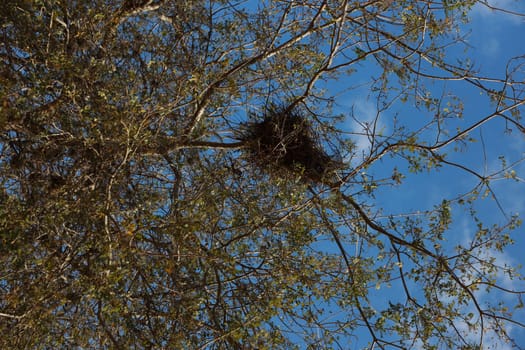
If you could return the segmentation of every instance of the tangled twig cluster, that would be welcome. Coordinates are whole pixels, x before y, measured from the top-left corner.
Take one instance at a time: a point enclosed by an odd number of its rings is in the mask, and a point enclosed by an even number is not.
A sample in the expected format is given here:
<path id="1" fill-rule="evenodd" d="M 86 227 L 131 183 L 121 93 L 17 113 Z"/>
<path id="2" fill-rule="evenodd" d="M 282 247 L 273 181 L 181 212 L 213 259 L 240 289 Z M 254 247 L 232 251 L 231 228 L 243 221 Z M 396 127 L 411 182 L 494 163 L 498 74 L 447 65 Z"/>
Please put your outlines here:
<path id="1" fill-rule="evenodd" d="M 312 124 L 306 118 L 299 109 L 276 105 L 269 105 L 263 114 L 255 117 L 261 121 L 246 123 L 239 139 L 246 142 L 250 160 L 258 166 L 266 169 L 273 173 L 277 172 L 281 175 L 300 174 L 302 178 L 316 183 L 323 182 L 329 174 L 341 167 L 342 163 L 334 160 L 324 151 L 320 144 L 320 137 L 313 129 Z"/>

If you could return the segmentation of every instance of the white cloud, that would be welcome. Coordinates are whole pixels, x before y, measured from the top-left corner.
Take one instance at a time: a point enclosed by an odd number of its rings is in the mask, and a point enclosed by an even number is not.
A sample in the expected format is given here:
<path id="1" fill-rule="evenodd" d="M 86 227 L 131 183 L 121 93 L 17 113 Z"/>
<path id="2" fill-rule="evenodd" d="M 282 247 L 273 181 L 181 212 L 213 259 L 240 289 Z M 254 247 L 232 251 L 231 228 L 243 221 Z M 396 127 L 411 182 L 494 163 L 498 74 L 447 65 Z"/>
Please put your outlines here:
<path id="1" fill-rule="evenodd" d="M 501 338 L 501 334 L 494 331 L 495 326 L 489 318 L 485 317 L 484 321 L 485 323 L 483 331 L 483 343 L 481 349 L 487 349 L 509 350 L 513 348 L 512 344 L 508 344 Z M 509 303 L 509 309 L 516 301 L 516 296 L 508 293 L 499 293 L 495 290 L 488 292 L 483 288 L 473 291 L 473 293 L 482 309 L 485 309 L 485 305 L 488 303 L 494 304 L 500 301 Z M 485 250 L 481 248 L 477 251 L 473 253 L 480 259 L 486 261 L 494 257 L 494 264 L 498 266 L 517 266 L 518 261 L 508 253 L 498 251 L 495 249 Z M 450 329 L 451 334 L 458 330 L 465 340 L 475 342 L 480 342 L 482 329 L 472 329 L 465 323 L 456 321 L 454 325 L 456 330 Z M 523 282 L 517 280 L 511 280 L 507 274 L 500 270 L 496 276 L 496 283 L 500 286 L 510 290 L 524 290 Z M 462 234 L 457 238 L 460 244 L 467 247 L 470 246 L 473 238 L 473 232 L 469 220 L 464 218 L 458 228 Z M 505 329 L 508 335 L 512 338 L 519 329 L 510 323 L 505 323 Z M 464 310 L 464 314 L 471 313 L 478 316 L 478 311 L 472 303 Z M 464 284 L 468 285 L 473 282 L 473 277 L 459 276 Z M 443 294 L 440 299 L 445 303 L 453 300 L 454 298 Z M 482 269 L 480 265 L 475 267 Z"/>
<path id="2" fill-rule="evenodd" d="M 499 55 L 501 51 L 501 47 L 500 42 L 497 37 L 491 36 L 493 37 L 489 37 L 485 40 L 482 43 L 479 47 L 480 52 L 484 55 L 489 57 L 498 56 L 500 56 Z"/>
<path id="3" fill-rule="evenodd" d="M 509 0 L 485 0 L 481 2 L 479 1 L 473 6 L 472 11 L 473 19 L 493 22 L 500 21 L 504 21 L 508 23 L 517 25 L 525 23 L 524 18 L 513 14 L 504 12 L 505 11 L 509 11 L 517 13 L 524 13 L 525 9 L 523 5 L 523 1 Z M 504 10 L 499 12 L 498 9 Z"/>
<path id="4" fill-rule="evenodd" d="M 379 113 L 375 105 L 369 100 L 363 98 L 354 100 L 351 103 L 354 119 L 350 119 L 349 131 L 353 134 L 352 139 L 354 140 L 356 147 L 356 153 L 359 155 L 366 155 L 370 150 L 370 148 L 375 137 L 385 135 L 389 129 L 381 119 L 382 113 Z"/>
<path id="5" fill-rule="evenodd" d="M 475 46 L 478 51 L 482 56 L 489 57 L 494 61 L 505 52 L 505 48 L 502 42 L 508 40 L 509 35 L 513 37 L 516 26 L 525 25 L 525 16 L 516 15 L 525 13 L 524 1 L 506 0 L 491 0 L 487 1 L 488 5 L 478 2 L 474 6 L 470 14 L 471 18 L 470 24 L 465 26 L 472 31 L 468 42 Z M 502 9 L 518 13 L 515 14 L 494 10 L 492 8 Z"/>

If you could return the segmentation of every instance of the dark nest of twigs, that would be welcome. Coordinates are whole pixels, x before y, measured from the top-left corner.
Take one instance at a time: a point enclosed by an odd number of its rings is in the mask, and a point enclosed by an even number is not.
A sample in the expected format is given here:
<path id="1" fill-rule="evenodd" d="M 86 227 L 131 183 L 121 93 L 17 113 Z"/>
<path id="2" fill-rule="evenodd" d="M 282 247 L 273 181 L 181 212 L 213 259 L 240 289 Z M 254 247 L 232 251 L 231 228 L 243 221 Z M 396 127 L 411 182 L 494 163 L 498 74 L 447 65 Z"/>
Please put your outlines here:
<path id="1" fill-rule="evenodd" d="M 258 121 L 245 123 L 238 138 L 246 143 L 249 161 L 272 174 L 280 176 L 299 175 L 304 179 L 317 183 L 333 180 L 334 172 L 344 165 L 340 162 L 335 160 L 325 152 L 321 145 L 320 138 L 313 128 L 311 123 L 298 108 L 293 108 L 276 105 L 271 105 L 260 115 L 253 115 Z"/>

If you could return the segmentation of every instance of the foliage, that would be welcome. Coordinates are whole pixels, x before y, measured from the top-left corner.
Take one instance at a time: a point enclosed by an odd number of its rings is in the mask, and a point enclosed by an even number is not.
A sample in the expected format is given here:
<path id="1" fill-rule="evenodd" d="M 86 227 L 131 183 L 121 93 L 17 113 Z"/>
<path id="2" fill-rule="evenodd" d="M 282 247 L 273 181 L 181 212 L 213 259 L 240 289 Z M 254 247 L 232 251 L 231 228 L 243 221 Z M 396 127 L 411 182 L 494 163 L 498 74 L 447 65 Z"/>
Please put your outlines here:
<path id="1" fill-rule="evenodd" d="M 446 60 L 451 45 L 462 45 L 461 28 L 473 6 L 483 6 L 484 1 L 329 1 L 73 0 L 12 0 L 0 4 L 0 314 L 1 348 L 128 348 L 249 349 L 366 347 L 371 348 L 477 348 L 491 336 L 517 347 L 509 330 L 525 326 L 513 312 L 520 312 L 524 290 L 506 287 L 499 276 L 521 282 L 518 266 L 501 266 L 493 255 L 509 247 L 521 220 L 512 214 L 501 224 L 488 223 L 476 211 L 484 195 L 496 198 L 492 181 L 523 181 L 517 173 L 518 160 L 502 160 L 502 171 L 479 173 L 455 156 L 472 148 L 472 132 L 497 119 L 505 122 L 506 131 L 524 132 L 520 114 L 524 103 L 523 56 L 509 60 L 504 78 L 481 76 L 467 59 L 458 63 Z M 338 168 L 336 181 L 306 182 L 301 176 L 275 177 L 250 154 L 249 139 L 237 137 L 246 125 L 257 125 L 270 101 L 281 101 L 308 112 L 308 130 L 315 130 L 322 144 L 308 143 L 324 161 L 331 150 L 347 159 L 347 169 Z M 442 196 L 433 208 L 411 208 L 399 202 L 400 212 L 385 213 L 376 199 L 391 188 L 445 168 L 459 170 L 473 181 L 468 192 Z M 375 120 L 363 120 L 353 111 L 341 110 L 337 97 L 323 87 L 350 79 L 363 67 L 373 67 L 368 89 L 378 108 Z M 436 92 L 431 85 L 440 81 L 476 89 L 491 101 L 489 113 L 473 121 L 463 118 L 463 101 L 440 85 Z M 413 123 L 409 114 L 396 115 L 388 129 L 380 130 L 381 115 L 394 111 L 397 100 L 414 107 L 425 123 Z M 471 217 L 466 225 L 475 233 L 467 240 L 454 242 L 455 220 L 460 212 Z M 362 126 L 371 147 L 361 150 L 347 127 L 352 120 Z M 310 163 L 294 160 L 308 171 Z"/>

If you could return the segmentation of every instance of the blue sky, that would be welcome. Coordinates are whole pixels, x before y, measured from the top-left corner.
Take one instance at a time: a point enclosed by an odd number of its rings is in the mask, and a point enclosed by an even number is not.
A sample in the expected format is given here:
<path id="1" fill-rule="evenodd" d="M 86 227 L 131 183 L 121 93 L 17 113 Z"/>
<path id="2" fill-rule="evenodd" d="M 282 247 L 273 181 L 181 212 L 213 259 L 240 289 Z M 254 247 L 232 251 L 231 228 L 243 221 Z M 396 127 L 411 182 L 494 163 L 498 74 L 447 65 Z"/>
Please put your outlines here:
<path id="1" fill-rule="evenodd" d="M 525 19 L 492 10 L 477 4 L 471 12 L 471 22 L 462 27 L 469 49 L 466 53 L 456 49 L 450 50 L 450 55 L 465 55 L 473 58 L 476 67 L 482 75 L 504 78 L 507 62 L 513 57 L 525 55 Z M 364 199 L 364 201 L 382 207 L 387 214 L 430 209 L 442 200 L 470 190 L 477 180 L 474 176 L 454 168 L 446 167 L 438 171 L 407 176 L 406 180 L 401 186 L 380 190 L 375 199 Z M 478 173 L 486 175 L 496 172 L 503 167 L 499 156 L 504 156 L 509 163 L 525 158 L 525 135 L 515 129 L 510 133 L 505 133 L 505 123 L 500 119 L 493 119 L 469 134 L 478 141 L 463 152 L 452 154 L 451 159 L 467 165 Z M 525 161 L 514 166 L 517 179 L 498 179 L 492 183 L 492 188 L 501 208 L 491 196 L 479 201 L 475 206 L 485 223 L 502 224 L 509 215 L 519 214 L 522 219 L 525 213 Z M 360 122 L 371 122 L 378 116 L 373 95 L 368 100 L 369 87 L 366 83 L 374 73 L 362 65 L 350 79 L 359 79 L 364 85 L 357 89 L 342 93 L 345 88 L 344 79 L 331 87 L 333 94 L 339 96 L 339 112 L 345 113 L 352 108 Z M 476 89 L 463 82 L 449 82 L 444 85 L 456 94 L 464 103 L 464 119 L 457 123 L 464 128 L 490 114 L 494 110 L 487 102 L 487 98 Z M 391 123 L 394 116 L 410 121 L 414 127 L 432 116 L 423 110 L 419 111 L 400 102 L 388 110 L 379 114 L 378 125 L 387 135 L 391 128 Z M 524 262 L 525 241 L 523 226 L 512 235 L 516 244 L 503 252 L 491 251 L 485 253 L 487 257 L 494 257 L 499 265 L 516 266 Z M 453 212 L 455 221 L 445 238 L 450 247 L 457 243 L 467 244 L 475 231 L 475 227 L 462 209 Z M 394 166 L 399 166 L 399 160 L 384 159 L 371 167 L 370 172 L 390 174 Z M 525 1 L 492 1 L 493 6 L 499 6 L 514 11 L 525 12 Z M 506 288 L 525 291 L 525 281 L 509 280 L 505 275 L 500 275 L 499 280 Z M 511 326 L 510 333 L 519 344 L 525 344 L 525 330 Z M 500 349 L 511 349 L 511 345 L 500 343 L 487 335 L 484 346 Z M 354 135 L 360 148 L 366 152 L 369 146 L 368 138 Z M 480 290 L 477 295 L 482 302 L 491 301 L 501 296 L 496 294 L 488 295 Z M 348 128 L 357 134 L 361 128 L 360 123 L 349 121 Z M 525 322 L 525 312 L 521 311 L 514 316 L 519 322 Z M 518 77 L 525 80 L 525 68 Z M 443 84 L 436 84 L 436 92 L 443 88 Z M 453 145 L 443 151 L 451 154 Z M 450 61 L 455 57 L 446 57 Z M 468 334 L 474 338 L 477 334 Z"/>

